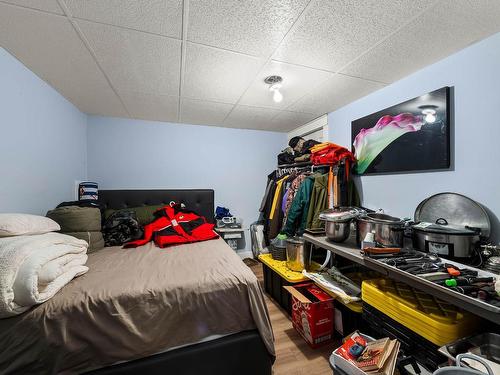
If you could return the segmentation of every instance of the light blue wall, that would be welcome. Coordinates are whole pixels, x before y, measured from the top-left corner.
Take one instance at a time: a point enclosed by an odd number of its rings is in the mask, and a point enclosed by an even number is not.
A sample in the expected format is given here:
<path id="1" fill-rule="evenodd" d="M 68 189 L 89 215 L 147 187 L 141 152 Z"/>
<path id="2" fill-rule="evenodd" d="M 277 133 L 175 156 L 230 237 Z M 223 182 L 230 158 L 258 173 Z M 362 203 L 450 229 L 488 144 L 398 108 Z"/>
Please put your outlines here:
<path id="1" fill-rule="evenodd" d="M 446 191 L 459 192 L 474 199 L 487 206 L 496 217 L 500 215 L 500 34 L 496 34 L 441 61 L 425 68 L 395 83 L 329 114 L 329 140 L 350 148 L 351 121 L 401 102 L 445 86 L 454 87 L 454 116 L 455 120 L 454 149 L 454 170 L 445 172 L 421 173 L 375 176 L 365 176 L 361 178 L 364 205 L 371 208 L 383 208 L 391 214 L 402 216 L 413 216 L 414 209 L 421 200 L 435 193 Z M 500 240 L 498 220 L 494 218 L 495 238 Z"/>
<path id="2" fill-rule="evenodd" d="M 101 189 L 135 188 L 210 188 L 215 190 L 216 205 L 222 205 L 231 209 L 233 215 L 243 218 L 245 228 L 258 218 L 258 208 L 266 185 L 266 177 L 276 166 L 276 156 L 286 143 L 286 134 L 282 133 L 156 122 L 114 118 L 88 116 L 88 175 L 90 179 L 98 182 Z M 247 237 L 247 250 L 251 243 Z"/>
<path id="3" fill-rule="evenodd" d="M 42 214 L 62 201 L 74 199 L 75 180 L 86 179 L 86 115 L 79 110 L 2 48 L 0 49 L 0 212 L 20 212 Z"/>

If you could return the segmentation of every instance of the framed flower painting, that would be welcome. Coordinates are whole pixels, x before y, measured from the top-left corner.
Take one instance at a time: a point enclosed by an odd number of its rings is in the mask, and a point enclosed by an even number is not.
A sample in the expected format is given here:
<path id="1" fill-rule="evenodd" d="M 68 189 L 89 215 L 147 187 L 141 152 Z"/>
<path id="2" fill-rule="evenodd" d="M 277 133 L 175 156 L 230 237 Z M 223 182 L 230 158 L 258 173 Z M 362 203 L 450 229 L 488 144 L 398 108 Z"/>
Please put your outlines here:
<path id="1" fill-rule="evenodd" d="M 353 121 L 351 125 L 352 149 L 357 161 L 354 171 L 359 175 L 440 170 L 450 168 L 450 87 L 445 87 Z"/>

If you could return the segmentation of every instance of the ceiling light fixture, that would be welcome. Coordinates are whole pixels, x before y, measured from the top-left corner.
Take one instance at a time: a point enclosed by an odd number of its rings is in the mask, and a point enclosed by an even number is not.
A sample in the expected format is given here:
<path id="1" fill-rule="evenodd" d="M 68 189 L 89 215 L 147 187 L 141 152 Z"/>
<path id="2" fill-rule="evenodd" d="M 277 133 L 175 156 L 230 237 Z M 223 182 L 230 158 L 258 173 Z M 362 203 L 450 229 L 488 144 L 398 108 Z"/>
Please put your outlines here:
<path id="1" fill-rule="evenodd" d="M 434 105 L 422 105 L 424 106 L 420 106 L 417 108 L 421 109 L 421 113 L 425 116 L 424 119 L 426 123 L 433 123 L 437 120 L 436 114 L 436 110 L 438 107 Z"/>
<path id="2" fill-rule="evenodd" d="M 283 95 L 280 91 L 282 85 L 282 81 L 283 81 L 282 77 L 275 75 L 272 76 L 269 76 L 264 79 L 264 82 L 269 85 L 269 90 L 274 93 L 273 94 L 273 98 L 274 102 L 278 103 L 282 101 L 283 99 Z"/>

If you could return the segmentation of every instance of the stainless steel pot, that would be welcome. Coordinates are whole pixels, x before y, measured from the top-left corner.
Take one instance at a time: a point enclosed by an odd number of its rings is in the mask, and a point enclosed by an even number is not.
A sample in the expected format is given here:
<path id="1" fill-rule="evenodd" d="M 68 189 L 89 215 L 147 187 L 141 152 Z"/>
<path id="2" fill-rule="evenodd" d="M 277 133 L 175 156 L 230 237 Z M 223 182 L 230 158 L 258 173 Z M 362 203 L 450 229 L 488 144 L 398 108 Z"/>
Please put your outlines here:
<path id="1" fill-rule="evenodd" d="M 304 241 L 302 237 L 291 237 L 286 240 L 286 246 L 287 266 L 290 270 L 300 272 L 309 269 L 311 262 L 311 246 L 305 247 L 304 245 Z"/>
<path id="2" fill-rule="evenodd" d="M 357 219 L 357 230 L 356 239 L 359 247 L 368 233 L 374 233 L 374 239 L 376 243 L 385 247 L 403 247 L 404 243 L 404 231 L 406 223 L 405 221 L 399 218 L 380 213 L 369 213 Z"/>
<path id="3" fill-rule="evenodd" d="M 468 353 L 464 353 L 466 354 L 461 354 L 456 357 L 456 366 L 450 366 L 441 368 L 435 371 L 432 375 L 484 375 L 495 375 L 492 369 L 481 357 Z M 465 364 L 465 368 L 462 360 L 466 358 L 471 359 L 480 363 L 486 369 L 486 373 L 480 371 L 476 369 L 472 369 Z"/>
<path id="4" fill-rule="evenodd" d="M 347 221 L 341 222 L 325 222 L 325 229 L 326 235 L 328 239 L 334 242 L 339 242 L 337 243 L 344 242 L 350 236 L 350 232 L 351 220 Z"/>
<path id="5" fill-rule="evenodd" d="M 328 239 L 334 242 L 344 242 L 349 237 L 351 222 L 357 217 L 366 214 L 364 210 L 354 207 L 335 207 L 319 213 L 319 219 L 325 221 L 325 231 Z"/>

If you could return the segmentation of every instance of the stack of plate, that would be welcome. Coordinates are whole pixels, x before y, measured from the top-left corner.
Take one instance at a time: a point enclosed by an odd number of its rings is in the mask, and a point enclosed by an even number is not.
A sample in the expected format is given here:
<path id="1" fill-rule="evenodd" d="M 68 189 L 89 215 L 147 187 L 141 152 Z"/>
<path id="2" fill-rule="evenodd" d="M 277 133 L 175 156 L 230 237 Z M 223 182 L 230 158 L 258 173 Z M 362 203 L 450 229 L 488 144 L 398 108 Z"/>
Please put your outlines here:
<path id="1" fill-rule="evenodd" d="M 500 256 L 492 256 L 494 257 L 490 257 L 485 263 L 485 264 L 483 268 L 488 271 L 498 274 L 500 274 Z"/>

